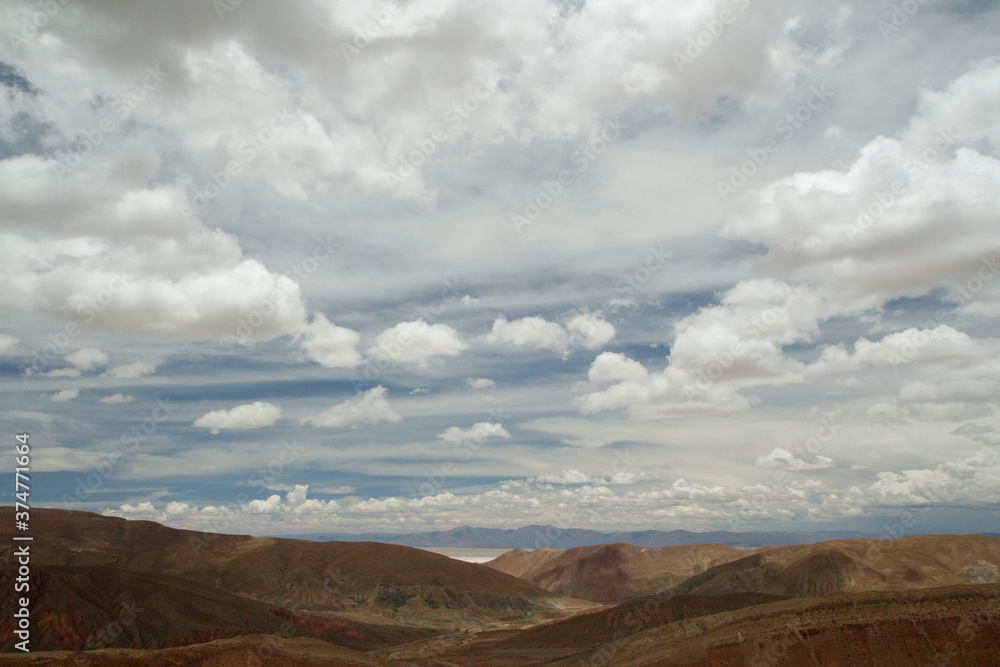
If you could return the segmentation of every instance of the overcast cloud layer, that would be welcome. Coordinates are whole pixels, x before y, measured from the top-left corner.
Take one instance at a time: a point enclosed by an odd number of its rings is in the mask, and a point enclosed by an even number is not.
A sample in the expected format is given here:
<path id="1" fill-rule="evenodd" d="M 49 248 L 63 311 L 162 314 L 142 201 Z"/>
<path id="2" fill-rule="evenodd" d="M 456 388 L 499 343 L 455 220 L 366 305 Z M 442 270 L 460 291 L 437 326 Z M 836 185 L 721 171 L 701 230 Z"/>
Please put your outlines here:
<path id="1" fill-rule="evenodd" d="M 682 3 L 569 0 L 341 2 L 10 2 L 0 5 L 0 388 L 6 432 L 31 432 L 34 503 L 160 521 L 180 527 L 262 534 L 430 530 L 460 525 L 759 530 L 839 528 L 896 533 L 995 531 L 1000 499 L 1000 8 L 978 0 L 839 2 L 704 0 Z"/>

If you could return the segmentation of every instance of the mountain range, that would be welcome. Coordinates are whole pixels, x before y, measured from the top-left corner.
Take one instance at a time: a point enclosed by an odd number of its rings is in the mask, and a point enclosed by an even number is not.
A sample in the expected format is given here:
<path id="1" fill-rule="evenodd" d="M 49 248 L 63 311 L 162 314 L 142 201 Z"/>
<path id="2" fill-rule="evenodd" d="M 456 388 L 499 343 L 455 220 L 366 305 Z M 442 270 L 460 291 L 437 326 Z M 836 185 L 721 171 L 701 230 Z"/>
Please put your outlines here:
<path id="1" fill-rule="evenodd" d="M 743 548 L 755 548 L 767 546 L 809 544 L 828 540 L 870 538 L 875 536 L 856 531 L 744 532 L 718 531 L 706 532 L 646 530 L 604 533 L 585 529 L 565 529 L 549 525 L 531 525 L 516 529 L 501 529 L 461 526 L 450 530 L 403 534 L 372 533 L 368 534 L 328 533 L 286 535 L 281 537 L 319 541 L 343 541 L 352 542 L 369 541 L 423 548 L 465 548 L 536 549 L 545 548 L 560 549 L 616 543 L 623 543 L 647 547 L 662 547 L 714 543 Z"/>
<path id="2" fill-rule="evenodd" d="M 11 653 L 15 640 L 12 614 L 0 617 L 0 665 L 130 666 L 135 665 L 342 665 L 509 667 L 515 665 L 773 665 L 1000 665 L 1000 538 L 980 535 L 924 535 L 892 540 L 840 539 L 811 544 L 770 546 L 752 550 L 715 543 L 653 547 L 623 543 L 532 550 L 513 549 L 488 564 L 467 563 L 416 548 L 375 542 L 328 542 L 196 532 L 82 512 L 33 509 L 30 570 L 31 654 Z M 14 584 L 13 507 L 0 507 L 0 606 L 15 609 Z"/>

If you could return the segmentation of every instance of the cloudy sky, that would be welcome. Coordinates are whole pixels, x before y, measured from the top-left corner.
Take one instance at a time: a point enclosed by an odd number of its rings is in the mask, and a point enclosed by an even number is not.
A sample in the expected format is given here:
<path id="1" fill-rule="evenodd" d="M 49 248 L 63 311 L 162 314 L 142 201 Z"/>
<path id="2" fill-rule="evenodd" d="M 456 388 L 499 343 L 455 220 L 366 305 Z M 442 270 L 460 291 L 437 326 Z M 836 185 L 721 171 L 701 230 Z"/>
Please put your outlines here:
<path id="1" fill-rule="evenodd" d="M 911 533 L 995 530 L 1000 507 L 1000 7 L 984 1 L 548 0 L 253 1 L 7 0 L 0 5 L 0 417 L 8 435 L 31 433 L 32 502 L 226 532 L 281 533 L 435 530 L 459 525 L 758 530 L 834 528 Z"/>

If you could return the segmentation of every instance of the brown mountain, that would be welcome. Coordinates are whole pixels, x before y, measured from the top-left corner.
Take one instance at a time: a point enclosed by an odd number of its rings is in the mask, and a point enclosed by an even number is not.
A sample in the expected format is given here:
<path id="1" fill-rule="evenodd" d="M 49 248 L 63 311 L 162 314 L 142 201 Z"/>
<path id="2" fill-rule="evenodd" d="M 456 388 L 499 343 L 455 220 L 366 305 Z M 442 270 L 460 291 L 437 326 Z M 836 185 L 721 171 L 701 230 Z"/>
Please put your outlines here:
<path id="1" fill-rule="evenodd" d="M 402 661 L 406 664 L 504 665 L 527 665 L 544 664 L 602 647 L 648 629 L 680 621 L 783 600 L 780 596 L 757 594 L 736 594 L 729 596 L 682 596 L 674 598 L 643 597 L 620 604 L 578 614 L 566 619 L 547 622 L 527 629 L 505 629 L 452 635 L 419 641 L 379 652 L 383 659 Z"/>
<path id="2" fill-rule="evenodd" d="M 810 545 L 763 548 L 741 558 L 712 568 L 683 582 L 670 591 L 673 595 L 690 594 L 714 595 L 741 592 L 759 592 L 794 597 L 815 597 L 867 590 L 908 590 L 973 583 L 1000 582 L 1000 538 L 975 535 L 912 536 L 896 540 L 841 540 Z"/>
<path id="3" fill-rule="evenodd" d="M 81 653 L 65 651 L 23 654 L 17 656 L 0 654 L 0 665 L 60 667 L 242 667 L 249 665 L 265 667 L 374 667 L 388 664 L 361 652 L 333 645 L 316 639 L 302 638 L 284 638 L 271 635 L 247 635 L 189 646 L 156 650 L 106 649 Z"/>
<path id="4" fill-rule="evenodd" d="M 266 633 L 313 637 L 358 650 L 368 650 L 433 635 L 435 630 L 405 626 L 388 620 L 375 624 L 337 618 L 305 616 L 169 575 L 131 572 L 105 566 L 33 566 L 30 578 L 32 632 L 31 647 L 38 652 L 63 649 L 90 650 L 110 647 L 155 649 L 186 645 L 237 635 Z M 0 619 L 0 650 L 13 651 L 13 629 L 9 613 Z M 14 588 L 9 580 L 0 585 L 0 607 L 14 610 Z"/>
<path id="5" fill-rule="evenodd" d="M 563 617 L 588 603 L 567 599 L 500 572 L 413 548 L 371 543 L 324 543 L 176 530 L 149 521 L 130 521 L 88 513 L 49 509 L 34 509 L 31 523 L 32 573 L 45 577 L 31 593 L 41 612 L 50 613 L 76 627 L 71 611 L 79 603 L 84 626 L 91 628 L 113 622 L 116 617 L 110 608 L 84 602 L 101 600 L 112 592 L 121 596 L 134 589 L 155 612 L 157 641 L 189 636 L 195 625 L 210 629 L 209 639 L 237 633 L 229 630 L 213 636 L 211 628 L 234 628 L 241 632 L 263 632 L 271 629 L 269 606 L 294 616 L 329 617 L 351 624 L 342 628 L 383 645 L 427 635 L 425 631 L 400 625 L 449 628 L 507 620 Z M 13 518 L 10 506 L 0 508 L 0 549 L 4 563 L 11 563 Z M 200 599 L 206 614 L 190 625 L 183 621 L 185 599 Z M 39 595 L 45 581 L 74 583 L 51 600 Z M 337 640 L 335 631 L 324 626 L 308 632 L 352 647 L 351 642 Z M 9 572 L 0 573 L 0 586 L 6 592 L 12 589 Z M 163 643 L 134 643 L 123 638 L 119 646 L 159 646 Z M 387 626 L 389 635 L 371 632 L 373 626 Z M 11 624 L 10 616 L 0 619 L 0 631 Z M 69 632 L 66 644 L 51 646 L 76 647 Z"/>
<path id="6" fill-rule="evenodd" d="M 521 578 L 533 571 L 539 569 L 547 563 L 563 554 L 564 550 L 543 548 L 534 550 L 513 549 L 484 564 L 491 568 Z"/>
<path id="7" fill-rule="evenodd" d="M 620 602 L 631 598 L 658 593 L 676 586 L 690 577 L 714 566 L 742 558 L 747 552 L 720 544 L 710 544 L 653 548 L 624 544 L 610 544 L 574 548 L 562 551 L 548 549 L 535 551 L 513 550 L 487 563 L 488 567 L 516 576 L 535 585 L 558 594 L 601 602 Z"/>
<path id="8" fill-rule="evenodd" d="M 673 665 L 740 667 L 764 665 L 771 667 L 799 667 L 803 665 L 876 665 L 880 667 L 910 667 L 915 665 L 982 666 L 1000 664 L 1000 585 L 981 584 L 908 591 L 865 592 L 819 599 L 794 599 L 681 621 L 635 634 L 563 660 L 546 662 L 552 665 L 611 664 L 622 667 Z"/>

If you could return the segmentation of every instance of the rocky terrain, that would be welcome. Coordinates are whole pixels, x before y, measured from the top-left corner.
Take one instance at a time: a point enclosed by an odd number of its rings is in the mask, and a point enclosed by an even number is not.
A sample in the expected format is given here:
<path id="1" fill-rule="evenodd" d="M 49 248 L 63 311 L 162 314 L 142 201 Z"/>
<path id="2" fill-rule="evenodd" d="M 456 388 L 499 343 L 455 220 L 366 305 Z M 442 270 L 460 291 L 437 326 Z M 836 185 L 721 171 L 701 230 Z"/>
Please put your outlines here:
<path id="1" fill-rule="evenodd" d="M 564 595 L 602 602 L 617 602 L 666 590 L 714 566 L 730 562 L 746 555 L 745 551 L 719 544 L 710 544 L 654 548 L 625 544 L 608 544 L 596 546 L 579 547 L 561 551 L 548 549 L 535 551 L 517 550 L 508 552 L 488 563 L 488 567 L 513 575 L 547 590 Z"/>
<path id="2" fill-rule="evenodd" d="M 153 522 L 129 521 L 81 512 L 34 509 L 30 585 L 33 653 L 0 654 L 1 665 L 465 665 L 478 667 L 528 665 L 1000 665 L 1000 539 L 990 536 L 920 536 L 894 540 L 853 539 L 743 551 L 719 544 L 655 548 L 624 544 L 509 552 L 486 565 L 465 563 L 419 549 L 376 543 L 315 542 L 174 530 Z M 0 507 L 0 601 L 5 609 L 14 608 L 11 507 Z M 0 650 L 13 651 L 14 629 L 10 614 L 0 617 Z"/>

